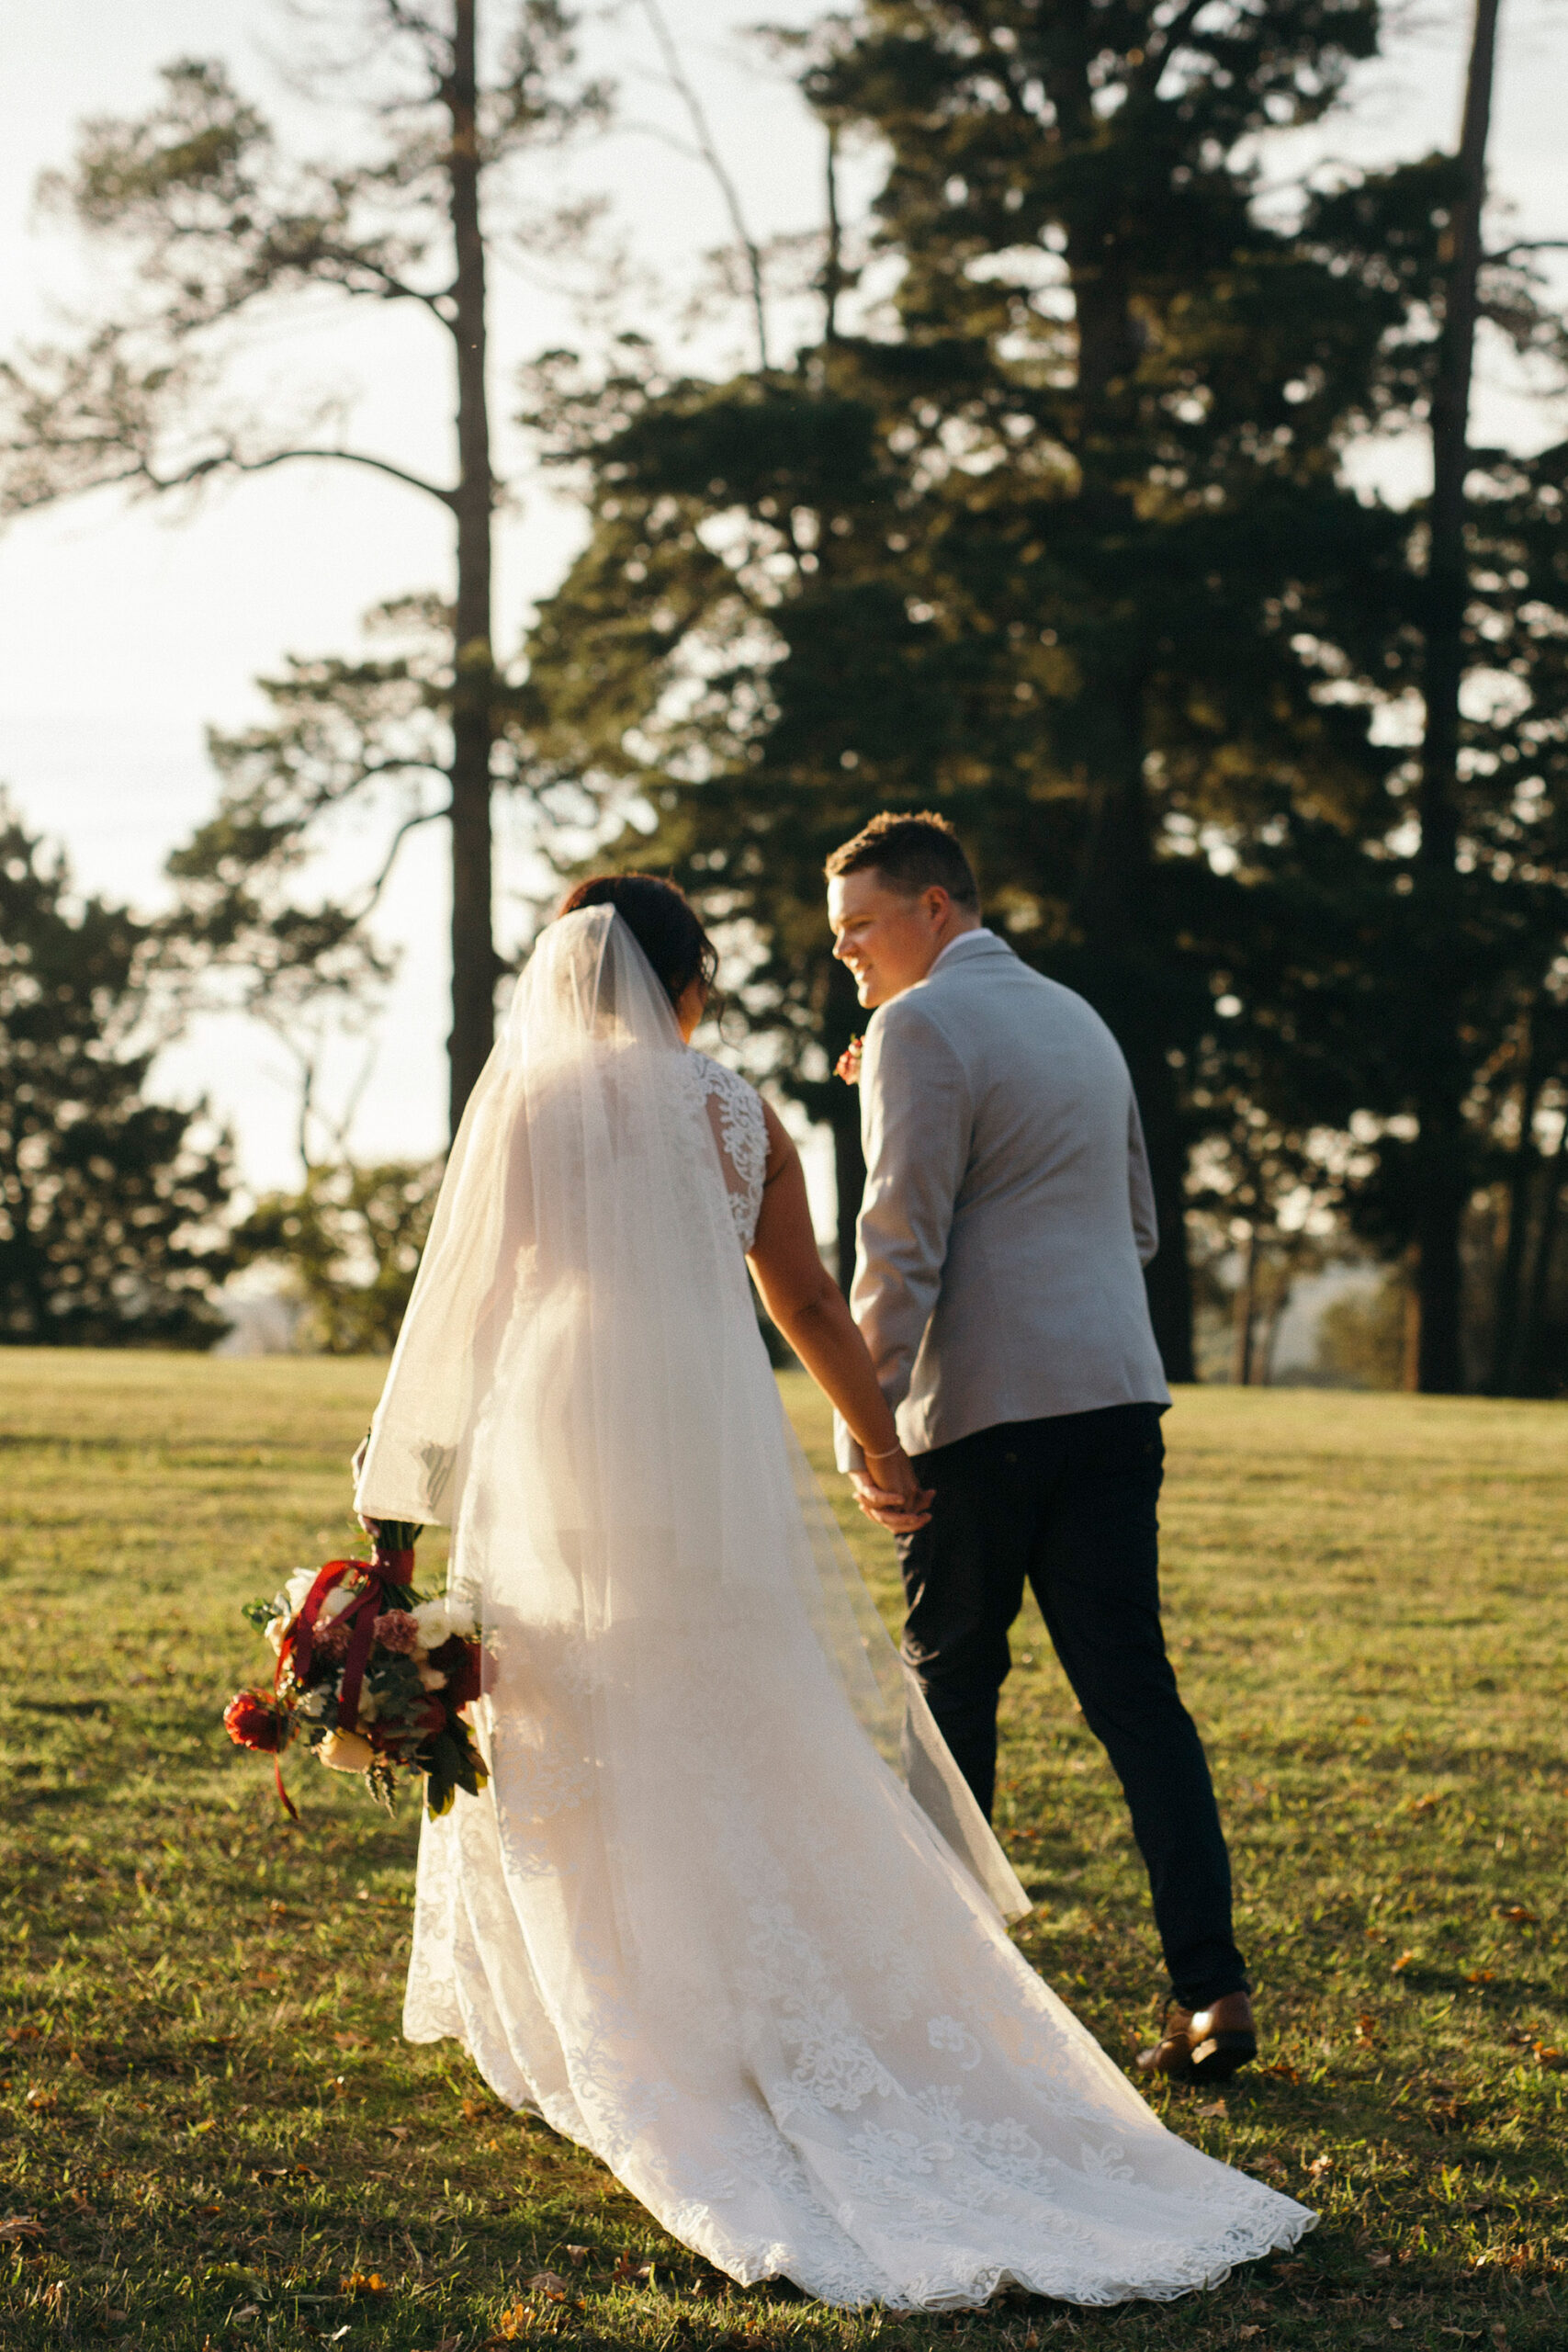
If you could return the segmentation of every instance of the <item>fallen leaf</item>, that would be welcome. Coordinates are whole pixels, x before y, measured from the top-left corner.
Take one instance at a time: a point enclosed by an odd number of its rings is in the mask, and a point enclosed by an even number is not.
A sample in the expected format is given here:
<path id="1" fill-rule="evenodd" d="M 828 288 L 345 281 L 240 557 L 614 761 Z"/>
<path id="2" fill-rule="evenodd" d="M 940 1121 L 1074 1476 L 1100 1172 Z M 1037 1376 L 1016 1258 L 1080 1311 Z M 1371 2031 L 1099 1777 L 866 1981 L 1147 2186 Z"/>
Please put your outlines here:
<path id="1" fill-rule="evenodd" d="M 356 2031 L 349 2030 L 334 2034 L 333 2038 L 335 2046 L 345 2051 L 371 2046 L 371 2036 Z"/>
<path id="2" fill-rule="evenodd" d="M 1540 1915 L 1524 1905 L 1514 1904 L 1496 1906 L 1497 1915 L 1514 1924 L 1520 1925 L 1540 1925 Z"/>
<path id="3" fill-rule="evenodd" d="M 389 2136 L 400 2143 L 408 2140 L 412 2135 L 412 2127 L 400 2126 L 389 2127 Z"/>
<path id="4" fill-rule="evenodd" d="M 571 2290 L 567 2280 L 558 2272 L 546 2270 L 533 2275 L 527 2281 L 529 2292 L 540 2295 L 549 2301 L 561 2302 L 570 2300 Z"/>
<path id="5" fill-rule="evenodd" d="M 276 1985 L 281 1980 L 279 1971 L 268 1968 L 261 1968 L 256 1970 L 247 1981 L 249 1986 L 256 1989 L 268 1988 Z"/>
<path id="6" fill-rule="evenodd" d="M 1533 2046 L 1533 2053 L 1540 2067 L 1548 2071 L 1562 2071 L 1568 2067 L 1568 2052 L 1558 2047 L 1537 2042 Z"/>
<path id="7" fill-rule="evenodd" d="M 235 2323 L 246 2322 L 261 2315 L 261 2306 L 253 2303 L 243 2307 L 233 2313 L 232 2318 Z"/>
<path id="8" fill-rule="evenodd" d="M 27 2043 L 39 2041 L 42 2037 L 41 2029 L 34 2025 L 23 2024 L 7 2030 L 3 2038 L 8 2047 L 15 2048 Z"/>
<path id="9" fill-rule="evenodd" d="M 1358 2017 L 1355 2038 L 1357 2046 L 1362 2048 L 1372 2048 L 1375 2044 L 1379 2020 L 1373 2013 L 1364 2013 Z"/>
<path id="10" fill-rule="evenodd" d="M 1292 2084 L 1299 2083 L 1301 2076 L 1298 2068 L 1286 2060 L 1277 2060 L 1262 2070 L 1266 2077 Z"/>
<path id="11" fill-rule="evenodd" d="M 1256 2169 L 1266 2172 L 1276 2177 L 1285 2177 L 1287 2167 L 1277 2155 L 1266 2152 L 1253 2156 L 1250 2160 Z"/>
<path id="12" fill-rule="evenodd" d="M 588 2245 L 568 2244 L 564 2250 L 569 2259 L 577 2267 L 586 2263 L 590 2256 L 591 2249 Z"/>
<path id="13" fill-rule="evenodd" d="M 11 2215 L 0 2222 L 0 2242 L 14 2245 L 28 2239 L 39 2239 L 44 2235 L 43 2226 L 35 2215 Z"/>
<path id="14" fill-rule="evenodd" d="M 1488 1984 L 1495 1980 L 1496 1971 L 1489 1969 L 1477 1969 L 1467 1973 L 1466 1982 L 1475 1984 Z"/>
<path id="15" fill-rule="evenodd" d="M 646 2262 L 638 2264 L 629 2252 L 623 2251 L 617 2257 L 612 2274 L 613 2281 L 621 2284 L 632 2284 L 647 2282 L 651 2278 L 653 2265 Z"/>
<path id="16" fill-rule="evenodd" d="M 24 2103 L 28 2109 L 39 2113 L 48 2113 L 55 2111 L 58 2107 L 58 2094 L 51 2088 L 38 2086 L 29 2090 L 26 2095 Z"/>
<path id="17" fill-rule="evenodd" d="M 1372 2251 L 1367 2257 L 1371 2267 L 1380 2268 L 1391 2267 L 1393 2259 L 1392 2255 L 1386 2251 Z"/>
<path id="18" fill-rule="evenodd" d="M 1402 1973 L 1407 1972 L 1409 1968 L 1416 1962 L 1417 1955 L 1415 1951 L 1406 1949 L 1391 1965 L 1391 1973 Z"/>
<path id="19" fill-rule="evenodd" d="M 1404 2332 L 1405 2323 L 1400 2319 L 1392 2317 L 1387 2321 L 1387 2324 L 1392 2331 L 1398 2332 Z"/>
<path id="20" fill-rule="evenodd" d="M 1323 2179 L 1334 2167 L 1334 2159 L 1325 2154 L 1316 2156 L 1307 2167 L 1309 2177 L 1315 2179 Z"/>
<path id="21" fill-rule="evenodd" d="M 378 2272 L 364 2273 L 356 2269 L 340 2277 L 340 2292 L 345 2295 L 359 2296 L 379 2296 L 389 2291 L 389 2284 Z"/>
<path id="22" fill-rule="evenodd" d="M 1258 2336 L 1263 2332 L 1261 2326 L 1256 2324 L 1247 2324 L 1238 2328 L 1237 2334 L 1240 2340 L 1247 2341 Z"/>
<path id="23" fill-rule="evenodd" d="M 477 2121 L 484 2119 L 494 2113 L 493 2107 L 488 2102 L 473 2098 L 465 2098 L 461 2103 L 461 2113 L 465 2120 Z"/>
<path id="24" fill-rule="evenodd" d="M 1196 2114 L 1201 2118 L 1206 2119 L 1224 2118 L 1227 2111 L 1224 2098 L 1221 2098 L 1197 2108 Z"/>

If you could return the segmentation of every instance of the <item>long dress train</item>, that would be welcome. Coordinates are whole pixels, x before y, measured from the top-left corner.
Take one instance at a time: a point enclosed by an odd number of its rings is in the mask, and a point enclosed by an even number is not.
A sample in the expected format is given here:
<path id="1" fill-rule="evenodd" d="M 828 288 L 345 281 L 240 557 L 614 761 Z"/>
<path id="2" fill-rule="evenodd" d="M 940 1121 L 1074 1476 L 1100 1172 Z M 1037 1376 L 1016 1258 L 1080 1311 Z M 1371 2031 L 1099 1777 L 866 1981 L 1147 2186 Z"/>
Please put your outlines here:
<path id="1" fill-rule="evenodd" d="M 742 1268 L 761 1194 L 762 1119 L 750 1088 L 682 1046 L 661 992 L 624 923 L 595 908 L 546 932 L 455 1148 L 434 1230 L 374 1430 L 357 1502 L 373 1516 L 453 1521 L 452 1586 L 482 1620 L 489 1664 L 479 1724 L 493 1773 L 488 1790 L 423 1828 L 404 2024 L 411 2040 L 458 2039 L 495 2092 L 597 2154 L 672 2234 L 740 2282 L 782 2276 L 832 2304 L 942 2309 L 980 2303 L 1002 2282 L 1089 2305 L 1179 2295 L 1303 2233 L 1311 2212 L 1177 2139 L 1009 1941 L 1002 1915 L 1026 1902 L 901 1669 L 784 1423 Z"/>

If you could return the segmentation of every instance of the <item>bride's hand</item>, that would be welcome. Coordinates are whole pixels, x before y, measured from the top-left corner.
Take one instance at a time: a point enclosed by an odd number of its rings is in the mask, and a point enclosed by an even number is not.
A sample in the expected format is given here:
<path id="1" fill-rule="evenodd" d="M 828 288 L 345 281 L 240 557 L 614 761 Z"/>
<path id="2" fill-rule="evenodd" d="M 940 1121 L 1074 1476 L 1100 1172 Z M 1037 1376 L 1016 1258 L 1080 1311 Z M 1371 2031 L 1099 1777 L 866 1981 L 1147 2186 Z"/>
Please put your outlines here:
<path id="1" fill-rule="evenodd" d="M 865 1449 L 865 1466 L 852 1473 L 852 1482 L 859 1508 L 870 1518 L 895 1533 L 912 1532 L 928 1523 L 934 1493 L 920 1487 L 912 1464 L 900 1444 L 886 1453 L 874 1453 Z"/>

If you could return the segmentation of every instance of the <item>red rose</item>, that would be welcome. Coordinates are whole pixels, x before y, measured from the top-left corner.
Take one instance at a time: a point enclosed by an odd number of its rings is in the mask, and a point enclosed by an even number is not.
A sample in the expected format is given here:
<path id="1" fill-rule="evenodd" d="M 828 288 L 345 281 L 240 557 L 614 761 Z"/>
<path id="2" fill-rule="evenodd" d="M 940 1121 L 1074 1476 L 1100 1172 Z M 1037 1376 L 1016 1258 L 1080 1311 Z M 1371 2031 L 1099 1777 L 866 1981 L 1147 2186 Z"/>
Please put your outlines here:
<path id="1" fill-rule="evenodd" d="M 415 1728 L 424 1736 L 433 1737 L 444 1730 L 446 1723 L 446 1711 L 440 1696 L 433 1694 L 413 1719 Z"/>
<path id="2" fill-rule="evenodd" d="M 834 1065 L 834 1074 L 844 1082 L 851 1085 L 859 1085 L 864 1040 L 858 1035 L 853 1036 Z"/>
<path id="3" fill-rule="evenodd" d="M 231 1739 L 237 1745 L 256 1751 L 276 1753 L 286 1744 L 289 1731 L 288 1718 L 271 1695 L 264 1690 L 249 1690 L 235 1693 L 222 1717 Z"/>
<path id="4" fill-rule="evenodd" d="M 482 1690 L 482 1650 L 478 1641 L 453 1635 L 430 1656 L 430 1664 L 447 1677 L 446 1694 L 454 1709 L 459 1709 L 478 1699 Z"/>

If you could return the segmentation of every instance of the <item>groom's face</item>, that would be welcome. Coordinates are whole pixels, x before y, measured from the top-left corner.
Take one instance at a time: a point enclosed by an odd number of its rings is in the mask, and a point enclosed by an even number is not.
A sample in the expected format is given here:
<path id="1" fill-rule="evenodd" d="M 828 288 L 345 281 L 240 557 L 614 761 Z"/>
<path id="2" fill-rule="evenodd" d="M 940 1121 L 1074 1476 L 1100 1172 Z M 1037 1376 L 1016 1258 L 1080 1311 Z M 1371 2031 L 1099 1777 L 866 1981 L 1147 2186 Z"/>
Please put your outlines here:
<path id="1" fill-rule="evenodd" d="M 828 903 L 836 956 L 853 975 L 861 1005 L 871 1008 L 883 1004 L 924 978 L 942 946 L 953 907 L 947 890 L 936 887 L 910 897 L 890 888 L 877 869 L 864 868 L 829 879 Z"/>

